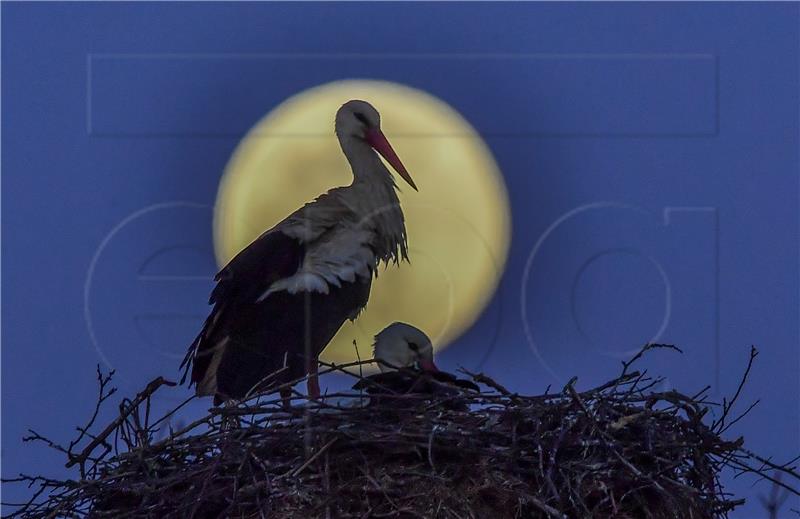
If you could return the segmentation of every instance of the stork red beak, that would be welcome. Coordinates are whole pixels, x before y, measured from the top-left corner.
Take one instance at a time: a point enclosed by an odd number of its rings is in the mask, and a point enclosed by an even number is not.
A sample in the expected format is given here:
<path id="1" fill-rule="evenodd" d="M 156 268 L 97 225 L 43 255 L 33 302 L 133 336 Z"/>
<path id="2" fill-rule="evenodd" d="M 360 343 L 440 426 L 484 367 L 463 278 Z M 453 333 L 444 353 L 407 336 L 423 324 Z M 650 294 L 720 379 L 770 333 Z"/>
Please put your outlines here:
<path id="1" fill-rule="evenodd" d="M 428 360 L 420 359 L 418 362 L 421 369 L 426 372 L 437 372 L 439 371 L 437 367 L 435 365 L 432 360 Z"/>
<path id="2" fill-rule="evenodd" d="M 380 129 L 376 128 L 371 128 L 366 131 L 365 138 L 366 142 L 382 156 L 415 191 L 419 191 L 413 180 L 388 141 Z"/>

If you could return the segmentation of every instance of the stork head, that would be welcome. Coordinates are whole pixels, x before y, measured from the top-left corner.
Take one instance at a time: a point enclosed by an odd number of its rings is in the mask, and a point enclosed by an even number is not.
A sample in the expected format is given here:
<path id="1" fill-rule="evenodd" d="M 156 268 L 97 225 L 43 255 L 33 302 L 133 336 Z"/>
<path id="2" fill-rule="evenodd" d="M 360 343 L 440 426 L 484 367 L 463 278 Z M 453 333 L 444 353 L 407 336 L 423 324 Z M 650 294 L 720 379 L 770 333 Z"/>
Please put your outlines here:
<path id="1" fill-rule="evenodd" d="M 381 121 L 379 112 L 369 103 L 361 100 L 350 100 L 340 107 L 335 117 L 335 132 L 339 139 L 353 139 L 367 143 L 370 147 L 379 153 L 412 188 L 417 190 L 415 183 L 386 138 L 382 132 L 380 126 Z"/>
<path id="2" fill-rule="evenodd" d="M 395 322 L 384 329 L 375 336 L 374 357 L 390 366 L 379 363 L 381 371 L 386 372 L 395 370 L 391 366 L 400 367 L 416 367 L 423 371 L 438 371 L 433 361 L 433 348 L 430 340 L 425 333 L 413 326 L 402 322 Z"/>

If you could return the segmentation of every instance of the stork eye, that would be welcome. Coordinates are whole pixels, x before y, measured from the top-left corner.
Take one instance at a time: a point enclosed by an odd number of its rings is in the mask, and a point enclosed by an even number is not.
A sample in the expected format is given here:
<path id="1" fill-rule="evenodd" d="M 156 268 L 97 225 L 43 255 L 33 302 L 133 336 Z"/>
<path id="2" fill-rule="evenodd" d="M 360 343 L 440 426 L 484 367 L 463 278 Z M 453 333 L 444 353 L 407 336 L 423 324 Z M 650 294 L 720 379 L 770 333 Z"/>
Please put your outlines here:
<path id="1" fill-rule="evenodd" d="M 366 126 L 369 126 L 369 123 L 365 115 L 359 112 L 354 112 L 354 117 Z"/>
<path id="2" fill-rule="evenodd" d="M 408 345 L 411 350 L 416 352 L 419 350 L 419 346 L 415 343 L 413 343 L 409 342 Z"/>

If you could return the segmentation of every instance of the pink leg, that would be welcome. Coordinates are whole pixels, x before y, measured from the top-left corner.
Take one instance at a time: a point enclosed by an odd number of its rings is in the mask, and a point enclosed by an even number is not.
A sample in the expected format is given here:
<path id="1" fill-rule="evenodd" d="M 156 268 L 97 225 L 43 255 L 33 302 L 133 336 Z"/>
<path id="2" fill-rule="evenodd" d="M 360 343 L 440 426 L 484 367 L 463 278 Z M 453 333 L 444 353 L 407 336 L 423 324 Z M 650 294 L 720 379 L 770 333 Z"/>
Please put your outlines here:
<path id="1" fill-rule="evenodd" d="M 307 364 L 307 372 L 309 376 L 307 382 L 308 396 L 312 399 L 319 399 L 321 395 L 320 390 L 318 376 L 318 363 L 317 359 L 315 359 Z"/>

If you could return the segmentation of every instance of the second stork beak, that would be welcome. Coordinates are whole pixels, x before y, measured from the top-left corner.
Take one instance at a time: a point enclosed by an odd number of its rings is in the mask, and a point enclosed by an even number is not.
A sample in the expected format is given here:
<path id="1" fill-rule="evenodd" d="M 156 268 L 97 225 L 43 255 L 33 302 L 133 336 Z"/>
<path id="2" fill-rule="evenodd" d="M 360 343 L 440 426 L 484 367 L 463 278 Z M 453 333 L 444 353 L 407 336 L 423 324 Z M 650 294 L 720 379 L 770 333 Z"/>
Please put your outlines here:
<path id="1" fill-rule="evenodd" d="M 438 372 L 439 370 L 435 365 L 432 360 L 427 360 L 419 359 L 418 363 L 421 370 L 427 372 Z"/>
<path id="2" fill-rule="evenodd" d="M 366 131 L 365 138 L 366 142 L 382 156 L 415 191 L 419 191 L 410 175 L 404 166 L 381 130 L 377 128 L 372 128 Z"/>

